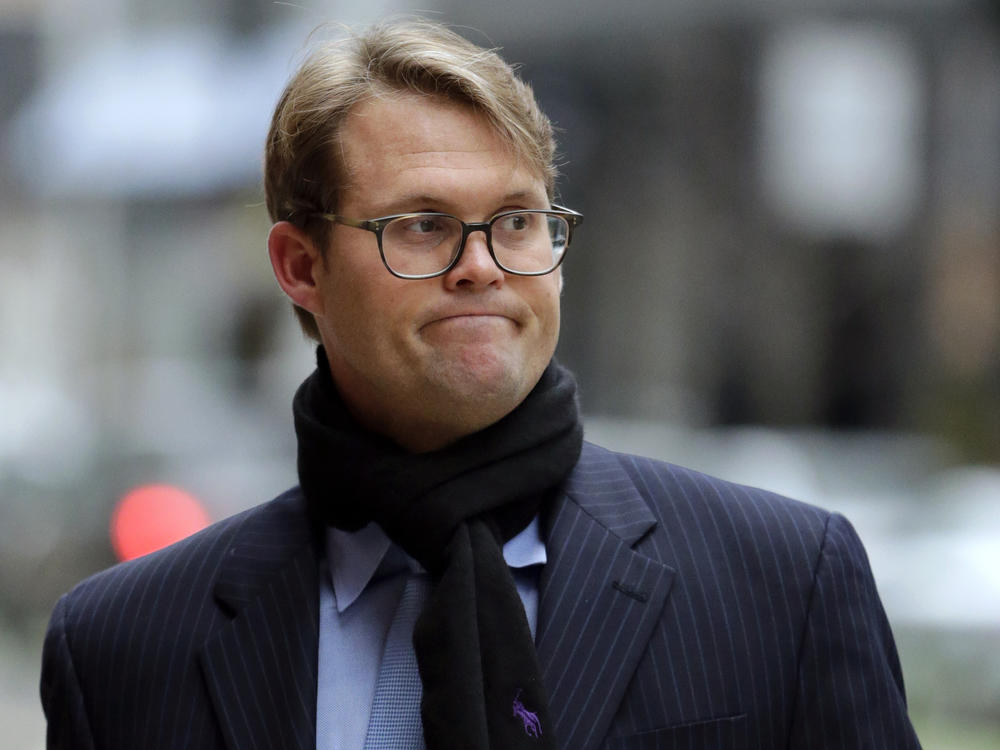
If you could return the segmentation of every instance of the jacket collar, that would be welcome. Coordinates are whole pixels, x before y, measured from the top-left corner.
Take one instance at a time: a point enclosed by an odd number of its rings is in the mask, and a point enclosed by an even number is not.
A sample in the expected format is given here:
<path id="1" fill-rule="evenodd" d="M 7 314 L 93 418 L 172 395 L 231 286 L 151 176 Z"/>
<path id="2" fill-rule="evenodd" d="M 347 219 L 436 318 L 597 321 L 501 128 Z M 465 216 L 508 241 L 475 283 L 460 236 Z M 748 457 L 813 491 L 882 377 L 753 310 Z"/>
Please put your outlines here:
<path id="1" fill-rule="evenodd" d="M 206 643 L 201 653 L 201 663 L 222 733 L 230 749 L 264 746 L 275 747 L 315 748 L 318 643 L 318 538 L 307 519 L 301 492 L 295 488 L 255 512 L 249 513 L 222 561 L 214 592 L 217 602 L 234 616 L 231 621 Z"/>
<path id="2" fill-rule="evenodd" d="M 636 551 L 635 546 L 655 529 L 657 521 L 617 454 L 586 443 L 579 462 L 565 486 L 565 497 L 558 503 L 550 523 L 547 546 L 550 559 L 540 580 L 539 626 L 536 647 L 549 700 L 555 734 L 561 746 L 578 750 L 595 750 L 604 738 L 661 613 L 674 580 L 675 570 Z"/>

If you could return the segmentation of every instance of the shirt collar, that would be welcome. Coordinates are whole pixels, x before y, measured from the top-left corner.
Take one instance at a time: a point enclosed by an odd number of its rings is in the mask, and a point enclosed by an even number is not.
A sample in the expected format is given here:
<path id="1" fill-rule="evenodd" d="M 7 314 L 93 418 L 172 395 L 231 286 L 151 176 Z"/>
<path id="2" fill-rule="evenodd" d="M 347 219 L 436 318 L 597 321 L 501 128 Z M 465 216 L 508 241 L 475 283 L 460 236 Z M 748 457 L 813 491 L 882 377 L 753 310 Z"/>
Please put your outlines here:
<path id="1" fill-rule="evenodd" d="M 378 524 L 370 523 L 357 532 L 349 532 L 331 527 L 327 529 L 326 548 L 337 608 L 340 614 L 354 603 L 380 570 L 385 576 L 409 567 L 413 570 L 419 570 L 420 566 L 391 541 Z M 510 568 L 523 568 L 547 563 L 547 556 L 537 515 L 529 525 L 504 545 L 502 555 Z"/>

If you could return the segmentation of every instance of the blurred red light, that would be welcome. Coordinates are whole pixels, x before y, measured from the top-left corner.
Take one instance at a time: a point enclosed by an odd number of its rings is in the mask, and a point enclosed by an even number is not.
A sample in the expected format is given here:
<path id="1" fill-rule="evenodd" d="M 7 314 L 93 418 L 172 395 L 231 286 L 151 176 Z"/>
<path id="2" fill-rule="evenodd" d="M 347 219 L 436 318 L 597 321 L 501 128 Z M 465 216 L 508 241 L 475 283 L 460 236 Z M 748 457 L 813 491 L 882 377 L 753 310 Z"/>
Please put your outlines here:
<path id="1" fill-rule="evenodd" d="M 119 560 L 128 560 L 154 551 L 199 531 L 211 522 L 208 514 L 197 499 L 185 491 L 173 486 L 156 484 L 137 487 L 123 496 L 116 506 L 111 519 L 110 533 L 112 546 Z"/>

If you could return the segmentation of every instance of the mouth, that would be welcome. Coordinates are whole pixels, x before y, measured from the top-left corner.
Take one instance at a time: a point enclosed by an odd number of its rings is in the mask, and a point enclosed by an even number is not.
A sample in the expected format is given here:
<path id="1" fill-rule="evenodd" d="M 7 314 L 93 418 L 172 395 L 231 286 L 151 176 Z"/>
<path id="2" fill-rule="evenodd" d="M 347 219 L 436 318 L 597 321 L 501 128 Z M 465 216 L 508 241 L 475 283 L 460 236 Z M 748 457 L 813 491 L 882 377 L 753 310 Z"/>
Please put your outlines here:
<path id="1" fill-rule="evenodd" d="M 519 323 L 513 318 L 503 313 L 475 311 L 477 312 L 462 312 L 443 315 L 434 318 L 420 327 L 423 332 L 437 328 L 473 332 L 484 331 L 501 326 L 519 327 Z"/>
<path id="2" fill-rule="evenodd" d="M 428 319 L 421 327 L 425 327 L 440 323 L 455 323 L 472 325 L 494 323 L 505 321 L 519 326 L 518 318 L 512 310 L 496 307 L 489 309 L 476 307 L 471 309 L 442 309 L 432 312 Z"/>
<path id="3" fill-rule="evenodd" d="M 430 321 L 427 325 L 431 325 L 439 323 L 451 323 L 475 325 L 478 324 L 485 324 L 504 321 L 512 323 L 516 322 L 508 316 L 496 313 L 462 313 L 451 315 L 443 316 Z"/>
<path id="4" fill-rule="evenodd" d="M 474 319 L 478 318 L 491 319 L 495 318 L 508 320 L 512 319 L 506 315 L 498 313 L 489 313 L 477 312 L 475 313 L 459 313 L 443 316 L 437 319 L 441 321 L 460 319 Z"/>

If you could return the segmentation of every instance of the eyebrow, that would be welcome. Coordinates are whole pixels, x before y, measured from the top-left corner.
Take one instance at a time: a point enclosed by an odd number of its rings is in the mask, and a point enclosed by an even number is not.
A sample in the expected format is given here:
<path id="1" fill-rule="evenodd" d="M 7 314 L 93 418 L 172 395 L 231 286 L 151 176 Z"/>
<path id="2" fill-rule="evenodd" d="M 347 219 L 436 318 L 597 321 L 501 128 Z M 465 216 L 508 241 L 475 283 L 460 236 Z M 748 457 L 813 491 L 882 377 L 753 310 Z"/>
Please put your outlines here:
<path id="1" fill-rule="evenodd" d="M 427 210 L 428 206 L 442 206 L 446 208 L 440 212 L 450 213 L 454 206 L 450 199 L 425 193 L 407 195 L 384 203 L 376 204 L 374 216 L 383 216 Z M 529 199 L 533 202 L 538 198 L 538 193 L 532 190 L 518 190 L 505 195 L 496 203 L 500 206 Z M 549 208 L 547 195 L 544 199 L 546 206 L 538 206 L 533 208 Z"/>

